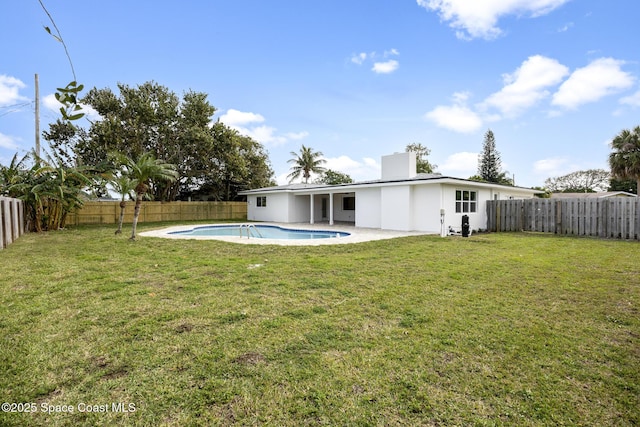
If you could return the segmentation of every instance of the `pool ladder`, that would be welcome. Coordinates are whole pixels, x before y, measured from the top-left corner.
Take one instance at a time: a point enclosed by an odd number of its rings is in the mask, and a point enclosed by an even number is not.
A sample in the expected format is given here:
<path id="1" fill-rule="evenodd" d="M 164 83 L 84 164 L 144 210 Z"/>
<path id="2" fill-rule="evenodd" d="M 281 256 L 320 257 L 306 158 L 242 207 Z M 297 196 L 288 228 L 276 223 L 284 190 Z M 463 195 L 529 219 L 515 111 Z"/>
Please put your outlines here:
<path id="1" fill-rule="evenodd" d="M 260 232 L 254 224 L 241 224 L 239 228 L 239 234 L 242 239 L 243 234 L 243 230 L 246 230 L 246 233 L 248 240 L 251 236 L 251 230 L 254 230 L 257 235 L 261 238 L 263 237 Z"/>

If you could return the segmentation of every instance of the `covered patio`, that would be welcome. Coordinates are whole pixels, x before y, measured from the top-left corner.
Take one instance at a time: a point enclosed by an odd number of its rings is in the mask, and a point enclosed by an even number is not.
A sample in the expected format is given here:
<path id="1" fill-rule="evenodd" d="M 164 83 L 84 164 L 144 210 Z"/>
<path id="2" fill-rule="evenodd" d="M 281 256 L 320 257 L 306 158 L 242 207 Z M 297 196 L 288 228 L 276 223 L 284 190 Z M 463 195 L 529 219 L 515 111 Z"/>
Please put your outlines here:
<path id="1" fill-rule="evenodd" d="M 348 225 L 354 225 L 356 220 L 356 199 L 355 192 L 336 192 L 338 191 L 320 192 L 310 192 L 306 194 L 298 194 L 295 196 L 297 205 L 303 204 L 307 206 L 308 218 L 304 221 L 310 224 L 321 223 L 327 223 L 330 225 L 337 223 Z"/>

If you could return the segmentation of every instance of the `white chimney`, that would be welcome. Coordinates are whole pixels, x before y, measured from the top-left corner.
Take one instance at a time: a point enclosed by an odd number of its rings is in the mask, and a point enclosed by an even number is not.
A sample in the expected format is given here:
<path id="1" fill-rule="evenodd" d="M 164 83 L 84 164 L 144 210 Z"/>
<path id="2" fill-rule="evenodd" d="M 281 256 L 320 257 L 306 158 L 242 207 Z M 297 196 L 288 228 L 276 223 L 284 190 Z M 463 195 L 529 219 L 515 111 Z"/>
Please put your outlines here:
<path id="1" fill-rule="evenodd" d="M 403 153 L 395 153 L 391 155 L 382 156 L 381 163 L 381 175 L 382 180 L 407 179 L 415 177 L 417 175 L 416 168 L 416 154 L 413 152 L 405 152 Z"/>

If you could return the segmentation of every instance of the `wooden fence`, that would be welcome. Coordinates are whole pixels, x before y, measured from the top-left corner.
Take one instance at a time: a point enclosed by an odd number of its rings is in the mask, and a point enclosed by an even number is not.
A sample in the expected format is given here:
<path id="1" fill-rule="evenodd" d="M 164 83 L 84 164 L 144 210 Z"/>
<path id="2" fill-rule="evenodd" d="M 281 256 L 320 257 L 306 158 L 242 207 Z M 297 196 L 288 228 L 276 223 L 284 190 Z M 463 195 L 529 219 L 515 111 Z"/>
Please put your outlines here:
<path id="1" fill-rule="evenodd" d="M 588 236 L 623 239 L 640 240 L 640 197 L 610 197 L 612 198 L 546 199 L 504 200 L 487 202 L 487 230 L 492 231 L 528 231 L 545 232 L 565 235 Z"/>
<path id="2" fill-rule="evenodd" d="M 25 233 L 25 215 L 23 202 L 19 199 L 4 197 L 0 197 L 0 250 L 4 249 L 10 244 L 23 234 Z"/>
<path id="3" fill-rule="evenodd" d="M 142 202 L 139 218 L 139 222 L 181 221 L 200 220 L 225 220 L 229 219 L 246 220 L 247 214 L 247 207 L 246 202 Z M 67 216 L 66 225 L 92 224 L 117 224 L 120 213 L 120 202 L 114 201 L 101 201 L 99 202 L 85 202 L 81 209 Z M 124 223 L 132 223 L 135 203 L 127 201 L 125 209 Z"/>

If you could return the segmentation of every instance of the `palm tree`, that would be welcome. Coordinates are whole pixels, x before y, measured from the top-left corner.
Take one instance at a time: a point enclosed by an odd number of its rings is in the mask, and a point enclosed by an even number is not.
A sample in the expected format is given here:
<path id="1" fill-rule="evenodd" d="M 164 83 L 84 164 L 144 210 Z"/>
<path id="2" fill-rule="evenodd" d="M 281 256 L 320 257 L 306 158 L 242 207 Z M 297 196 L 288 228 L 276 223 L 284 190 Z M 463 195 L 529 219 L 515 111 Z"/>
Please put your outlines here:
<path id="1" fill-rule="evenodd" d="M 178 177 L 175 165 L 167 163 L 154 157 L 153 153 L 147 152 L 141 155 L 136 161 L 127 156 L 121 155 L 118 156 L 118 162 L 125 168 L 127 177 L 136 183 L 134 190 L 136 195 L 132 232 L 130 240 L 135 240 L 138 220 L 142 201 L 146 193 L 149 191 L 152 181 L 157 180 L 175 181 Z"/>
<path id="2" fill-rule="evenodd" d="M 126 204 L 126 197 L 128 196 L 131 198 L 135 197 L 134 191 L 138 183 L 120 170 L 117 175 L 109 179 L 109 181 L 115 191 L 121 195 L 120 212 L 118 227 L 114 234 L 121 234 Z"/>
<path id="3" fill-rule="evenodd" d="M 618 179 L 632 179 L 636 180 L 638 187 L 638 191 L 640 191 L 640 126 L 636 126 L 633 130 L 624 129 L 612 140 L 611 144 L 613 151 L 609 156 L 609 164 L 611 168 L 611 172 L 614 177 Z"/>
<path id="4" fill-rule="evenodd" d="M 323 173 L 326 169 L 320 165 L 327 162 L 322 158 L 323 154 L 319 151 L 315 152 L 309 147 L 302 146 L 299 154 L 295 152 L 289 152 L 294 157 L 287 162 L 292 164 L 293 162 L 292 171 L 286 178 L 290 178 L 289 182 L 302 176 L 307 184 L 312 172 L 313 173 Z"/>

